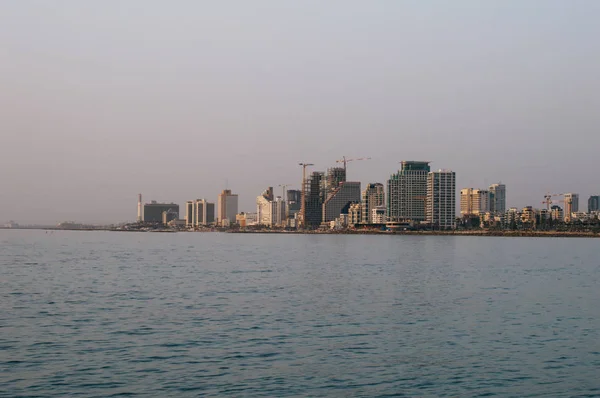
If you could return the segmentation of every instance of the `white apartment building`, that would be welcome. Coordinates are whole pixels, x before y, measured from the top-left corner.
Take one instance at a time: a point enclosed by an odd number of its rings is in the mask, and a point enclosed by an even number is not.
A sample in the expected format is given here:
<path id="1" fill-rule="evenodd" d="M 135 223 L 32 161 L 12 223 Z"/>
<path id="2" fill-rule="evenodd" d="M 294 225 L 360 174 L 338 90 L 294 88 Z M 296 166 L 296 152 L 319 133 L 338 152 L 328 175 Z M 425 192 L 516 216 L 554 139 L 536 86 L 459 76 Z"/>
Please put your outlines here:
<path id="1" fill-rule="evenodd" d="M 455 215 L 456 209 L 456 182 L 455 172 L 448 170 L 440 170 L 428 173 L 427 184 L 427 198 L 426 207 L 427 221 L 438 229 L 454 229 L 456 226 L 456 219 Z"/>
<path id="2" fill-rule="evenodd" d="M 273 189 L 274 188 L 270 187 L 260 195 L 258 196 L 256 201 L 257 207 L 257 224 L 271 227 L 276 226 L 284 226 L 286 221 L 285 201 L 280 197 L 274 198 Z"/>
<path id="3" fill-rule="evenodd" d="M 386 222 L 386 207 L 384 206 L 379 206 L 371 209 L 370 219 L 370 223 L 373 224 L 385 224 Z"/>

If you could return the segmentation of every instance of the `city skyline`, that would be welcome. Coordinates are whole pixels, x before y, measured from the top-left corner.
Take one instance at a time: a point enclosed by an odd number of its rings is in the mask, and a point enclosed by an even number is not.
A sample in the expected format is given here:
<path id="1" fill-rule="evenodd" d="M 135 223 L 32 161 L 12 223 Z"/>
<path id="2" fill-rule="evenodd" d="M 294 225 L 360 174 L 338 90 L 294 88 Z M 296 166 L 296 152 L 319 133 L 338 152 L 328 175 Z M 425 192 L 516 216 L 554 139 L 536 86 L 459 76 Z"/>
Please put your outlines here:
<path id="1" fill-rule="evenodd" d="M 386 181 L 402 159 L 432 160 L 432 170 L 447 166 L 456 173 L 456 187 L 486 187 L 500 180 L 509 187 L 507 206 L 541 206 L 544 193 L 574 192 L 580 194 L 580 208 L 590 195 L 600 194 L 600 177 L 591 163 L 600 145 L 599 82 L 600 55 L 592 38 L 600 35 L 600 3 L 550 0 L 527 2 L 375 2 L 292 2 L 266 1 L 263 8 L 243 1 L 235 5 L 187 2 L 185 7 L 174 7 L 162 2 L 133 0 L 125 4 L 96 4 L 69 0 L 50 4 L 17 1 L 0 3 L 0 45 L 2 52 L 0 140 L 0 222 L 54 223 L 66 220 L 107 223 L 135 220 L 135 195 L 180 204 L 199 197 L 217 203 L 217 194 L 228 187 L 240 195 L 239 211 L 253 210 L 256 197 L 265 187 L 289 184 L 299 190 L 301 175 L 297 162 L 315 163 L 315 170 L 326 170 L 342 157 L 372 157 L 369 161 L 348 163 L 349 179 L 365 184 Z"/>
<path id="2" fill-rule="evenodd" d="M 0 220 L 3 223 L 14 221 L 21 224 L 42 224 L 40 225 L 54 224 L 59 222 L 72 221 L 94 224 L 114 224 L 126 222 L 131 222 L 137 219 L 138 214 L 133 210 L 132 203 L 129 203 L 128 210 L 129 216 L 123 219 L 118 220 L 102 221 L 82 219 L 68 218 L 57 220 L 51 220 L 43 222 L 18 220 L 15 217 L 4 220 Z M 164 193 L 158 200 L 145 194 L 143 195 L 144 199 L 143 205 L 154 204 L 152 203 L 167 205 L 174 204 L 184 210 L 180 212 L 180 219 L 184 220 L 187 207 L 187 203 L 194 200 L 187 198 L 181 201 L 168 199 L 169 194 Z M 504 181 L 494 182 L 488 186 L 480 186 L 474 183 L 474 187 L 459 186 L 456 182 L 455 208 L 457 216 L 461 216 L 461 206 L 462 190 L 471 189 L 475 191 L 482 189 L 487 193 L 492 186 L 499 184 L 505 186 Z M 544 207 L 544 195 L 548 192 L 540 192 L 541 197 L 539 203 L 536 201 L 520 205 L 516 205 L 511 202 L 512 190 L 509 188 L 508 198 L 505 203 L 506 209 L 513 208 L 519 209 L 529 206 L 539 209 Z M 236 201 L 236 207 L 237 213 L 252 213 L 256 212 L 256 199 L 260 194 L 248 199 L 243 197 L 241 199 L 242 207 Z M 205 200 L 214 204 L 215 208 L 215 222 L 218 218 L 217 209 L 220 196 L 226 191 L 233 192 L 235 197 L 242 197 L 235 191 L 235 187 L 228 189 L 224 189 L 215 195 L 200 195 L 198 197 L 205 197 Z M 385 195 L 387 196 L 387 186 L 389 176 L 378 181 L 370 180 L 366 183 L 358 181 L 364 187 L 374 184 L 382 184 L 385 188 Z M 559 196 L 574 195 L 587 203 L 588 198 L 595 196 L 594 192 L 588 195 L 583 195 L 578 191 L 573 193 L 567 192 L 561 192 Z M 323 173 L 323 179 L 329 176 L 324 170 L 321 170 L 315 165 L 311 165 L 311 172 L 319 172 Z M 286 184 L 287 190 L 300 190 L 301 185 L 299 182 L 297 185 L 291 184 Z M 576 205 L 577 211 L 583 211 L 587 210 L 585 205 L 580 207 Z M 491 207 L 491 202 L 485 204 L 484 210 L 488 211 Z M 554 204 L 559 204 L 562 209 L 565 210 L 565 203 L 558 203 L 555 200 Z M 280 197 L 281 193 L 273 192 L 275 198 Z M 230 186 L 228 180 L 225 180 L 225 186 Z M 136 201 L 135 210 L 139 209 L 139 205 Z M 393 173 L 400 172 L 403 167 L 399 167 L 397 171 Z M 437 171 L 435 167 L 430 167 L 431 171 Z M 455 180 L 460 182 L 460 178 L 456 175 Z M 234 215 L 230 213 L 230 219 L 234 219 Z M 437 163 L 427 161 L 427 164 Z M 350 174 L 349 181 L 353 181 Z M 408 161 L 418 163 L 421 161 Z M 399 164 L 403 163 L 407 161 L 400 161 Z M 134 196 L 139 199 L 139 194 Z M 306 179 L 309 180 L 309 172 Z M 325 171 L 333 168 L 328 167 Z M 247 205 L 248 201 L 252 204 Z M 211 197 L 215 196 L 215 200 Z"/>

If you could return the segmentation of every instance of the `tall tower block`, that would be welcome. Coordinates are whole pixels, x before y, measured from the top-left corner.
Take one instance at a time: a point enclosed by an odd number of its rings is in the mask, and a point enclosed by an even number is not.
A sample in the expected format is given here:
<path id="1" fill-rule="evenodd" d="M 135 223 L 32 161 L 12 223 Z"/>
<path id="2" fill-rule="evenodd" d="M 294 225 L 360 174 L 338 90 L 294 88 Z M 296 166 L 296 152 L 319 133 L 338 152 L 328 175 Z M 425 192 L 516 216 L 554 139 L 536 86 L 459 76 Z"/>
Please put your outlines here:
<path id="1" fill-rule="evenodd" d="M 137 222 L 142 222 L 142 194 L 138 194 L 138 209 L 137 218 Z"/>

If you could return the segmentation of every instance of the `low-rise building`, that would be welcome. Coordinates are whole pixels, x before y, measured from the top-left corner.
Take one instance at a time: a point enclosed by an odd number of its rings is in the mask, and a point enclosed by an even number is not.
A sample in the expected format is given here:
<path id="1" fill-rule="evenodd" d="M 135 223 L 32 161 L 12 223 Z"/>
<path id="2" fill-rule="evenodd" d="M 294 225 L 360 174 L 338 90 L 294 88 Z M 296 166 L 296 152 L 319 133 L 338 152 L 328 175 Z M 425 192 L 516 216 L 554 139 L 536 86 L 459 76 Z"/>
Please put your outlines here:
<path id="1" fill-rule="evenodd" d="M 371 224 L 385 224 L 386 222 L 386 207 L 384 206 L 378 206 L 371 209 L 371 213 L 370 218 Z"/>
<path id="2" fill-rule="evenodd" d="M 257 213 L 251 213 L 243 212 L 236 215 L 236 223 L 241 227 L 245 227 L 257 225 Z"/>
<path id="3" fill-rule="evenodd" d="M 351 225 L 355 225 L 361 223 L 362 215 L 361 217 L 362 211 L 362 204 L 360 203 L 353 203 L 349 205 L 348 214 L 348 224 Z"/>

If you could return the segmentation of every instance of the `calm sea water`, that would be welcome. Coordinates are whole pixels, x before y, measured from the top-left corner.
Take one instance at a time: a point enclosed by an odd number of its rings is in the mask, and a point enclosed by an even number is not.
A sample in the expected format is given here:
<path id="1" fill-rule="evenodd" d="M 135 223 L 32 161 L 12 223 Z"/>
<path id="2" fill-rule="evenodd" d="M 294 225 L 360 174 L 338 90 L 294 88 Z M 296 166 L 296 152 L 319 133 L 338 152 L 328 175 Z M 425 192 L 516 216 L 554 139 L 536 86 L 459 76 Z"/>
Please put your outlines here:
<path id="1" fill-rule="evenodd" d="M 250 235 L 207 233 L 145 233 L 0 231 L 0 397 L 233 396 L 237 397 L 332 396 L 600 396 L 600 240 L 466 237 Z"/>

